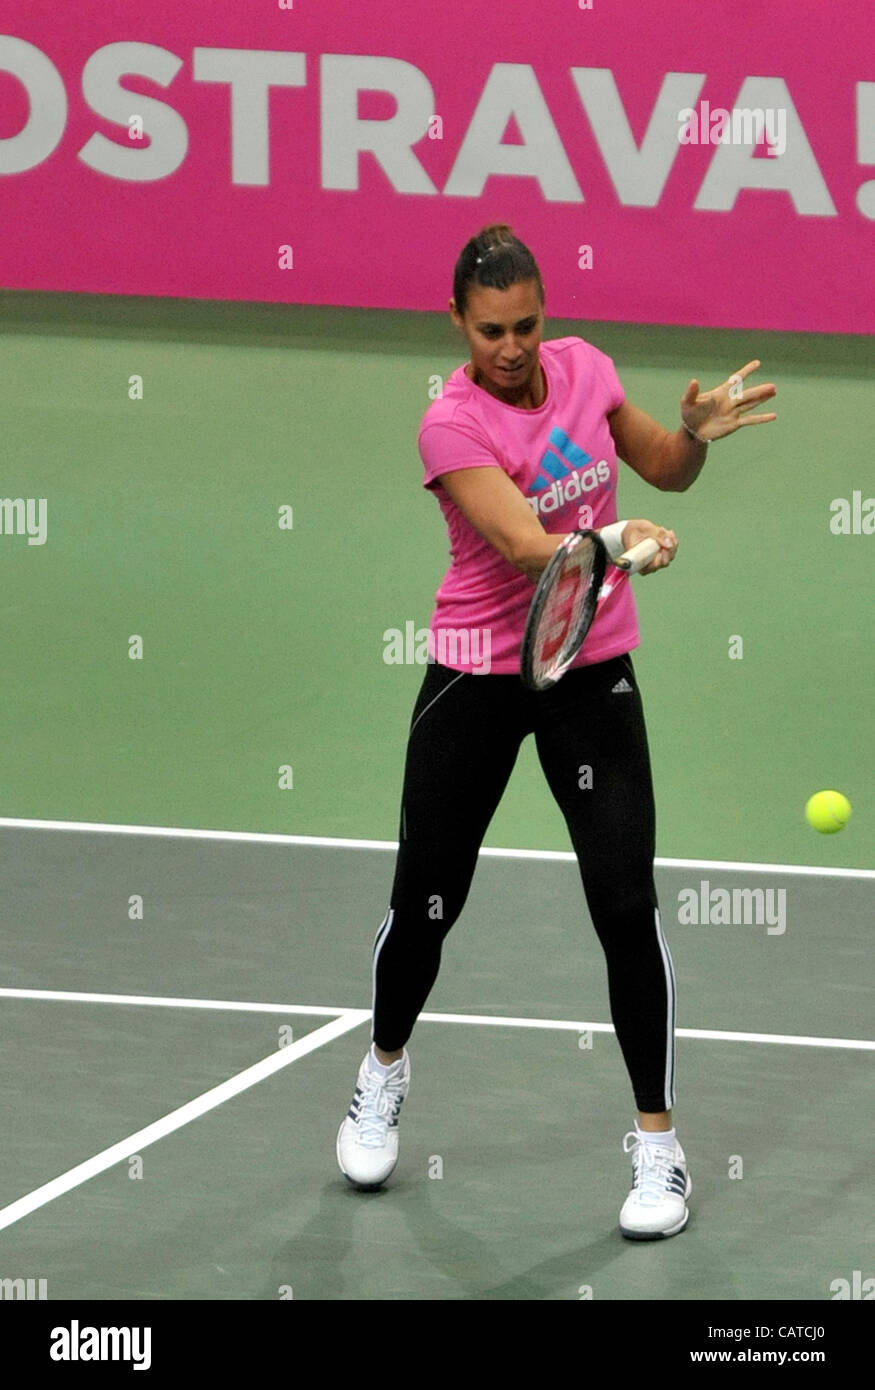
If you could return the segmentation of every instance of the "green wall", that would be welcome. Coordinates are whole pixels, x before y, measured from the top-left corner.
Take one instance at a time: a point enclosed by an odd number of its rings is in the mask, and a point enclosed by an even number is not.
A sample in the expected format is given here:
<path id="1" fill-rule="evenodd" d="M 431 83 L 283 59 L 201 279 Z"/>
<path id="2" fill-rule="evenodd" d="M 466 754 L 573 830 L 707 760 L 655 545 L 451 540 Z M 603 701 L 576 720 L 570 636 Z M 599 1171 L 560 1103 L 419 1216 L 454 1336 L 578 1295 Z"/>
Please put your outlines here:
<path id="1" fill-rule="evenodd" d="M 47 498 L 47 544 L 0 535 L 0 628 L 4 657 L 0 775 L 0 816 L 395 839 L 406 730 L 423 667 L 385 664 L 383 634 L 387 628 L 425 627 L 448 556 L 437 502 L 422 489 L 416 437 L 432 374 L 447 376 L 467 353 L 443 315 L 8 292 L 0 293 L 3 363 L 0 411 L 4 452 L 0 497 Z M 875 494 L 869 442 L 875 425 L 870 340 L 548 320 L 546 338 L 578 333 L 613 356 L 629 399 L 672 429 L 690 376 L 707 389 L 753 357 L 764 363 L 755 381 L 778 383 L 775 424 L 745 429 L 713 446 L 698 482 L 685 494 L 659 494 L 622 468 L 620 510 L 673 526 L 682 541 L 678 560 L 669 572 L 635 581 L 643 636 L 636 660 L 648 715 L 663 856 L 867 867 L 872 862 L 873 536 L 830 533 L 831 499 Z M 486 843 L 567 850 L 567 836 L 528 741 Z M 817 837 L 801 816 L 807 795 L 826 786 L 846 792 L 855 814 L 841 836 Z M 729 638 L 743 637 L 743 660 L 729 659 Z M 143 660 L 127 656 L 132 634 L 143 638 Z M 277 526 L 281 506 L 293 508 L 292 529 Z M 128 399 L 133 376 L 143 379 L 143 400 Z M 292 766 L 292 788 L 277 786 L 283 765 Z"/>

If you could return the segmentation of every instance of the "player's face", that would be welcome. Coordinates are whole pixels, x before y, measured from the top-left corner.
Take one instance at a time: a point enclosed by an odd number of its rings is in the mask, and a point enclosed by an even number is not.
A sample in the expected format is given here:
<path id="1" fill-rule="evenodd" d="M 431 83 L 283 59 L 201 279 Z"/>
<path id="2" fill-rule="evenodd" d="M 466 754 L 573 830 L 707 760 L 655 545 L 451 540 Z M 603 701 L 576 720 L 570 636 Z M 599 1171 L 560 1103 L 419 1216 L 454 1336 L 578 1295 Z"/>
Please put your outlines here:
<path id="1" fill-rule="evenodd" d="M 544 318 L 537 281 L 531 280 L 510 285 L 506 290 L 475 286 L 469 292 L 464 317 L 459 315 L 453 302 L 450 307 L 453 320 L 464 333 L 470 349 L 472 378 L 481 386 L 495 396 L 511 404 L 528 395 L 536 387 L 539 368 L 538 348 L 542 338 Z"/>

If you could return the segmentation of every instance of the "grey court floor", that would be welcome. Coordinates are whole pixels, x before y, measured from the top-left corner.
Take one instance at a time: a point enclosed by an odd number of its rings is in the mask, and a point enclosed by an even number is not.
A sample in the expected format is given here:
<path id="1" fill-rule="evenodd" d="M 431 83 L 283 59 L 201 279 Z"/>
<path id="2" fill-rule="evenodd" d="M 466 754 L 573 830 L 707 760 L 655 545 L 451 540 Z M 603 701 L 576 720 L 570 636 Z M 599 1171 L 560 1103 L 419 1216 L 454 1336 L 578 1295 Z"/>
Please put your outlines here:
<path id="1" fill-rule="evenodd" d="M 642 1244 L 623 1241 L 616 1222 L 632 1172 L 620 1145 L 634 1118 L 633 1098 L 609 1017 L 603 958 L 585 908 L 576 865 L 569 857 L 482 855 L 468 905 L 445 945 L 443 971 L 411 1041 L 412 1085 L 403 1116 L 400 1166 L 381 1193 L 357 1193 L 336 1169 L 333 1143 L 369 1039 L 370 947 L 384 914 L 394 861 L 390 848 L 44 827 L 5 823 L 0 828 L 2 878 L 0 1279 L 42 1279 L 49 1300 L 627 1300 L 829 1300 L 832 1281 L 871 1274 L 871 948 L 873 876 L 663 863 L 656 869 L 661 907 L 678 979 L 678 1129 L 694 1179 L 690 1224 L 675 1240 Z M 722 922 L 715 892 L 735 889 L 734 920 Z M 706 922 L 677 920 L 694 897 Z"/>

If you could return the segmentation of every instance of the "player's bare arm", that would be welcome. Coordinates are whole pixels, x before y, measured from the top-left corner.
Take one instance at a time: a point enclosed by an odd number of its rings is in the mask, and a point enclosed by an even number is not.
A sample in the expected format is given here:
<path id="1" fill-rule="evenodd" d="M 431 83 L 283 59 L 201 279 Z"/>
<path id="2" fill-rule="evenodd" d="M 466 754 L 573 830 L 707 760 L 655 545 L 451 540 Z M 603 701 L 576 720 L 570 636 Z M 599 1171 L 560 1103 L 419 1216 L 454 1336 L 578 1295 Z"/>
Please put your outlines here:
<path id="1" fill-rule="evenodd" d="M 697 379 L 692 379 L 680 403 L 682 426 L 672 434 L 643 411 L 627 401 L 607 416 L 619 457 L 651 485 L 663 491 L 686 491 L 696 479 L 705 463 L 708 444 L 745 426 L 769 423 L 778 418 L 776 412 L 750 414 L 758 404 L 776 395 L 774 382 L 745 389 L 744 380 L 761 366 L 759 359 L 748 363 L 711 391 L 701 393 Z"/>
<path id="2" fill-rule="evenodd" d="M 470 522 L 505 559 L 536 582 L 565 535 L 546 532 L 519 490 L 503 469 L 488 467 L 464 469 L 440 475 L 438 481 Z M 674 532 L 645 519 L 628 521 L 623 533 L 623 544 L 626 549 L 651 536 L 660 542 L 661 550 L 641 573 L 646 574 L 668 565 L 676 554 L 677 538 Z"/>

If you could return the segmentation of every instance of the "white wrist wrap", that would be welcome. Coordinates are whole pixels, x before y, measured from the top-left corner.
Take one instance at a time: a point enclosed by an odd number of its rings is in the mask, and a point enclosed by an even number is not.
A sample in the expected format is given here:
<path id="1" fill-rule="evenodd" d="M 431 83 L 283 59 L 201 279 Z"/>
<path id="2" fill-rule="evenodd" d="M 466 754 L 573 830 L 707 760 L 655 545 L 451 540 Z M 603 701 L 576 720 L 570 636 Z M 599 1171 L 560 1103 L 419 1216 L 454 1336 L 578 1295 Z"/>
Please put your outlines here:
<path id="1" fill-rule="evenodd" d="M 622 537 L 623 531 L 628 522 L 624 520 L 613 523 L 600 529 L 599 535 L 606 548 L 611 561 L 618 559 L 624 552 Z"/>

